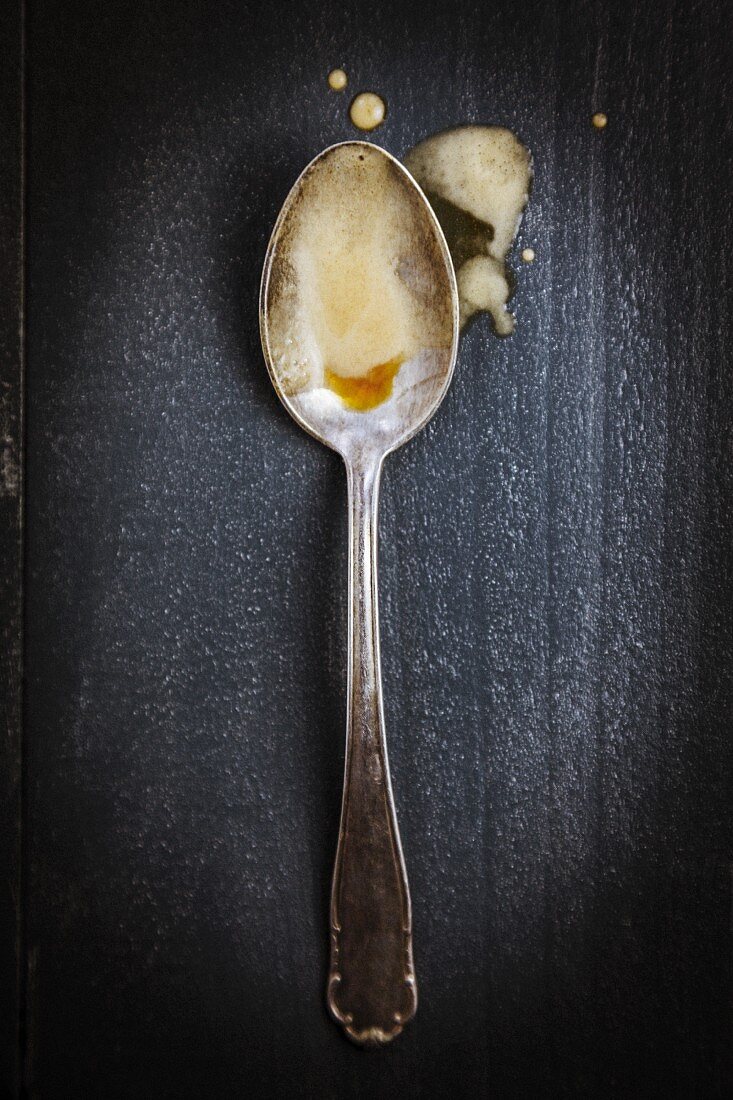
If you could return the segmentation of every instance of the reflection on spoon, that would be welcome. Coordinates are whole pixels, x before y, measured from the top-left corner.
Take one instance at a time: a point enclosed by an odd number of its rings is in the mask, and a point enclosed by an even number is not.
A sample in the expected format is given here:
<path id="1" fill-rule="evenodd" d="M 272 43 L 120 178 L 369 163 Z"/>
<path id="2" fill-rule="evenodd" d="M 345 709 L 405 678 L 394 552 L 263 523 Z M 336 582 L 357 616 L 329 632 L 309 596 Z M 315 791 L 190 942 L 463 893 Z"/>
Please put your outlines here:
<path id="1" fill-rule="evenodd" d="M 516 318 L 506 308 L 512 289 L 505 261 L 518 229 L 523 211 L 528 201 L 532 178 L 531 154 L 510 130 L 490 126 L 464 126 L 440 133 L 421 142 L 406 155 L 405 164 L 425 192 L 443 228 L 455 267 L 460 301 L 460 319 L 462 328 L 478 311 L 490 312 L 496 333 L 503 336 L 513 333 Z"/>

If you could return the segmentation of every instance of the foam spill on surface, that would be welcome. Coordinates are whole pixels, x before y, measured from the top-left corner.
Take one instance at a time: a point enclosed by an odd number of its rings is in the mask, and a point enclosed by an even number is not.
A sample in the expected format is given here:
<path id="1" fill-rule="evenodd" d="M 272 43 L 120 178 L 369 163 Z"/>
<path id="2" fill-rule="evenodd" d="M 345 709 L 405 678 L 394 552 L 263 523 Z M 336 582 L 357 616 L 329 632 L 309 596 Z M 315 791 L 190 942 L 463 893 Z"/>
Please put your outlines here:
<path id="1" fill-rule="evenodd" d="M 443 228 L 455 264 L 463 326 L 479 311 L 489 311 L 497 334 L 508 335 L 515 329 L 515 319 L 507 308 L 511 288 L 505 263 L 508 252 L 514 240 L 528 199 L 532 176 L 530 153 L 512 132 L 503 128 L 484 126 L 464 126 L 435 135 L 413 147 L 405 159 L 405 164 L 429 197 Z"/>
<path id="2" fill-rule="evenodd" d="M 273 364 L 281 389 L 289 395 L 327 386 L 352 408 L 367 409 L 389 396 L 398 367 L 427 347 L 450 347 L 452 340 L 450 302 L 426 273 L 439 256 L 435 232 L 427 220 L 422 199 L 407 177 L 378 148 L 357 144 L 339 146 L 314 164 L 304 177 L 286 213 L 272 268 L 268 301 L 270 344 Z M 414 260 L 427 251 L 427 262 Z"/>

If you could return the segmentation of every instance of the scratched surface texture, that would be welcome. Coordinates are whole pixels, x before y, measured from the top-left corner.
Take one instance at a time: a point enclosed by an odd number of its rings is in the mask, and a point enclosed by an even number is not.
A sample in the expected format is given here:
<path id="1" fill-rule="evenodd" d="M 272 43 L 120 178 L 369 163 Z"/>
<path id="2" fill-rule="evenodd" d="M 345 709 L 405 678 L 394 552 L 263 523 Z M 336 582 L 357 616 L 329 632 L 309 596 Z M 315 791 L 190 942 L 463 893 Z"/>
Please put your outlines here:
<path id="1" fill-rule="evenodd" d="M 731 7 L 722 0 L 668 3 L 528 2 L 150 3 L 30 0 L 27 11 L 28 261 L 24 916 L 26 965 L 23 1031 L 26 1094 L 51 1098 L 223 1097 L 724 1097 L 730 1088 L 732 595 L 731 143 Z M 389 1050 L 368 1054 L 351 1047 L 326 1016 L 327 904 L 341 793 L 346 629 L 345 482 L 337 458 L 297 429 L 277 403 L 261 359 L 256 302 L 262 260 L 273 220 L 297 172 L 325 145 L 352 136 L 345 97 L 327 91 L 325 75 L 336 64 L 348 70 L 352 89 L 383 93 L 390 113 L 374 139 L 400 157 L 420 138 L 463 121 L 507 124 L 534 152 L 537 185 L 519 238 L 538 258 L 524 267 L 515 251 L 517 334 L 502 343 L 481 320 L 463 338 L 453 390 L 430 427 L 387 463 L 382 493 L 380 570 L 384 685 L 395 794 L 412 891 L 420 1003 L 416 1020 Z M 603 134 L 589 124 L 597 108 L 611 119 Z"/>
<path id="2" fill-rule="evenodd" d="M 0 1091 L 15 1092 L 19 1085 L 21 914 L 20 841 L 21 837 L 22 643 L 22 474 L 23 339 L 22 332 L 23 292 L 22 20 L 20 4 L 13 0 L 0 7 L 0 300 L 0 884 Z"/>

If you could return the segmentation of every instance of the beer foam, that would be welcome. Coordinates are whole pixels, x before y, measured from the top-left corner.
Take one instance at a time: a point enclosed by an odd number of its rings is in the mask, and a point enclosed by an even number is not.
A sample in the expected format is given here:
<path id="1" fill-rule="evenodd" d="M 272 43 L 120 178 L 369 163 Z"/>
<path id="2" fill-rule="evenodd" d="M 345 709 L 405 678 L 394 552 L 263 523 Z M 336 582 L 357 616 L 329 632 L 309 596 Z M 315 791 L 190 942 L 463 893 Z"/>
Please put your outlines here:
<path id="1" fill-rule="evenodd" d="M 443 263 L 436 235 L 426 223 L 423 200 L 408 178 L 379 148 L 356 142 L 336 147 L 308 169 L 286 211 L 272 267 L 268 297 L 272 364 L 282 390 L 289 395 L 326 386 L 354 408 L 369 408 L 389 394 L 396 369 L 424 348 L 452 346 L 452 314 L 441 283 L 430 277 L 431 263 Z M 374 389 L 375 378 L 384 382 L 383 390 Z M 348 379 L 361 380 L 349 389 Z"/>
<path id="2" fill-rule="evenodd" d="M 490 312 L 497 334 L 508 335 L 515 329 L 515 319 L 507 308 L 511 287 L 505 261 L 516 235 L 523 211 L 528 201 L 532 177 L 531 157 L 528 150 L 510 130 L 489 126 L 464 126 L 435 135 L 418 144 L 407 155 L 404 162 L 432 203 L 443 228 L 456 270 L 462 327 L 479 311 Z"/>

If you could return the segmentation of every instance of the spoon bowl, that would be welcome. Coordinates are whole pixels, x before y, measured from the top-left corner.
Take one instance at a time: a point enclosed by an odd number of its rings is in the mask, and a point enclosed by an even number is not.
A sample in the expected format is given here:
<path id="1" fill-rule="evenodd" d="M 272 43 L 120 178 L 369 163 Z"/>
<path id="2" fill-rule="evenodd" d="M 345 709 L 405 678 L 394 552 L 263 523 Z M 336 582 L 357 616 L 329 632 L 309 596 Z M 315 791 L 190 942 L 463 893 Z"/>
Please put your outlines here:
<path id="1" fill-rule="evenodd" d="M 405 443 L 423 427 L 438 408 L 450 385 L 456 357 L 458 338 L 458 298 L 453 267 L 443 233 L 429 203 L 409 172 L 390 154 L 369 142 L 351 141 L 328 147 L 309 163 L 289 193 L 272 232 L 263 270 L 260 301 L 260 326 L 265 358 L 275 390 L 292 416 L 305 430 L 342 455 L 348 461 L 365 451 L 383 456 Z M 302 388 L 293 385 L 282 365 L 282 346 L 292 338 L 289 294 L 293 268 L 291 253 L 297 246 L 291 225 L 303 208 L 324 189 L 343 190 L 349 203 L 358 202 L 358 185 L 374 186 L 372 169 L 378 167 L 377 182 L 389 193 L 388 202 L 400 207 L 398 216 L 405 224 L 401 253 L 396 258 L 398 275 L 415 300 L 420 313 L 439 318 L 438 335 L 442 346 L 421 346 L 399 368 L 390 395 L 376 407 L 362 412 L 349 407 L 318 377 Z"/>
<path id="2" fill-rule="evenodd" d="M 274 387 L 287 410 L 304 429 L 344 457 L 349 491 L 349 631 L 346 758 L 341 820 L 331 896 L 331 955 L 327 989 L 327 1005 L 350 1039 L 363 1046 L 378 1046 L 393 1039 L 416 1012 L 417 996 L 413 961 L 411 906 L 388 766 L 380 674 L 376 541 L 379 481 L 384 457 L 411 438 L 434 415 L 450 384 L 456 358 L 459 312 L 455 276 L 445 239 L 427 200 L 411 176 L 393 157 L 371 143 L 354 141 L 330 147 L 314 159 L 294 185 L 277 220 L 267 252 L 261 285 L 260 316 L 263 351 Z"/>

